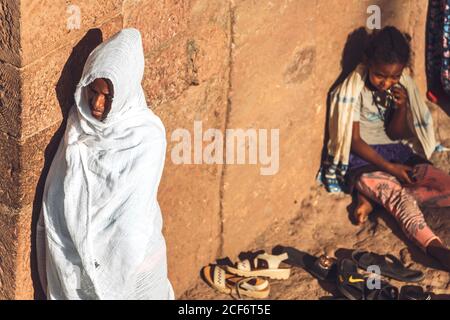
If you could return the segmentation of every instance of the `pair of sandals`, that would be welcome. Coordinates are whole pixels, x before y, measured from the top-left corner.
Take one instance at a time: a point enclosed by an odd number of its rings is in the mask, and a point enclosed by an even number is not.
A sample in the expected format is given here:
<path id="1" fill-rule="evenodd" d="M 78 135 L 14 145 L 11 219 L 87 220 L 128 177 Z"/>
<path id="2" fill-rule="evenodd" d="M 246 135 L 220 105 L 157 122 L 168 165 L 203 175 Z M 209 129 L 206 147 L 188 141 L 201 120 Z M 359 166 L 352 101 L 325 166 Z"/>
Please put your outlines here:
<path id="1" fill-rule="evenodd" d="M 202 269 L 202 275 L 207 284 L 222 293 L 228 294 L 237 299 L 241 299 L 245 296 L 250 298 L 263 299 L 268 297 L 270 292 L 270 286 L 269 281 L 264 278 L 275 279 L 289 279 L 291 268 L 281 267 L 282 262 L 288 259 L 287 253 L 276 255 L 272 255 L 264 252 L 253 258 L 240 261 L 233 265 L 222 266 L 218 265 L 211 265 L 207 266 Z"/>
<path id="2" fill-rule="evenodd" d="M 343 259 L 338 262 L 336 266 L 337 270 L 337 276 L 336 280 L 338 289 L 347 299 L 354 300 L 428 300 L 429 295 L 423 292 L 422 288 L 418 286 L 403 286 L 400 293 L 398 288 L 379 278 L 358 273 L 358 268 L 369 271 L 369 267 L 374 267 L 373 271 L 379 271 L 379 276 L 383 276 L 400 281 L 409 282 L 420 282 L 424 277 L 423 272 L 406 268 L 399 259 L 392 255 L 381 255 L 371 252 L 355 250 L 352 254 L 352 259 Z"/>

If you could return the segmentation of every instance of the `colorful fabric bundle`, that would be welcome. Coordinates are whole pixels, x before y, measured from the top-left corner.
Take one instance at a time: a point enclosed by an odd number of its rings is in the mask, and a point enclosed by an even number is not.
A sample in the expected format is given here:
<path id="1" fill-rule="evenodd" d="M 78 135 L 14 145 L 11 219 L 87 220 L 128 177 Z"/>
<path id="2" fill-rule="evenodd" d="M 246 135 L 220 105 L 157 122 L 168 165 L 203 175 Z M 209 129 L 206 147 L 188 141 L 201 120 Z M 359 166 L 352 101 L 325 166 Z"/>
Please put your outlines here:
<path id="1" fill-rule="evenodd" d="M 450 94 L 450 0 L 430 0 L 429 4 L 427 32 L 427 44 L 426 53 L 427 59 L 426 63 L 428 79 L 430 90 L 433 95 L 439 93 L 441 87 L 445 93 Z"/>

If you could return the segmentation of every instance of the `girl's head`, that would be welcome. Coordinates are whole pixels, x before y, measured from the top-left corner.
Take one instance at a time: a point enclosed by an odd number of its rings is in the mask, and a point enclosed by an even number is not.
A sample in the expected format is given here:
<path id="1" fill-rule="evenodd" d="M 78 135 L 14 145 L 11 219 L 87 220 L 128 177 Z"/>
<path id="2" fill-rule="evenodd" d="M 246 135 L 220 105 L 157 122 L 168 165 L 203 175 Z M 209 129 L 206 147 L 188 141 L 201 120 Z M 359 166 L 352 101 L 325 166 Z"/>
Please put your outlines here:
<path id="1" fill-rule="evenodd" d="M 371 83 L 377 90 L 382 91 L 387 90 L 399 82 L 402 73 L 404 68 L 410 65 L 411 55 L 410 39 L 409 35 L 403 33 L 393 26 L 387 26 L 380 30 L 373 32 L 369 39 L 368 45 L 365 50 L 365 61 L 368 68 L 368 77 Z"/>

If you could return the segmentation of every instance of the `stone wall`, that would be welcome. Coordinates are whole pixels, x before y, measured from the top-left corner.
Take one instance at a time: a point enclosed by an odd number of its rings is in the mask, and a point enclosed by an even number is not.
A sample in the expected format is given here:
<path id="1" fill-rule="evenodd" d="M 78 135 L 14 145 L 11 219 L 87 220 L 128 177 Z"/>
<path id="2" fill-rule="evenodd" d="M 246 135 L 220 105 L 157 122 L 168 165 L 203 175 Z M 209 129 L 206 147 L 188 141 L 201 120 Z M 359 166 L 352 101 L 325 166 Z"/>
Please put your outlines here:
<path id="1" fill-rule="evenodd" d="M 137 27 L 143 35 L 146 64 L 144 86 L 149 103 L 165 124 L 169 142 L 171 132 L 177 128 L 192 128 L 194 119 L 202 119 L 207 126 L 224 129 L 229 85 L 230 5 L 228 1 L 171 0 L 163 1 L 118 0 L 93 2 L 88 0 L 72 1 L 73 8 L 65 1 L 27 0 L 15 1 L 1 0 L 0 5 L 1 20 L 0 47 L 0 226 L 0 298 L 41 298 L 36 270 L 34 234 L 46 175 L 64 129 L 67 113 L 73 102 L 73 93 L 88 54 L 100 43 L 124 27 Z M 177 293 L 186 289 L 198 272 L 198 266 L 216 257 L 219 246 L 220 223 L 219 219 L 221 166 L 172 166 L 169 146 L 166 166 L 160 189 L 159 198 L 165 221 L 165 230 L 168 246 L 170 276 Z M 81 15 L 80 28 L 68 29 L 68 19 L 76 13 L 77 7 Z"/>
<path id="2" fill-rule="evenodd" d="M 68 30 L 68 3 L 61 0 L 0 0 L 0 295 L 2 299 L 26 298 L 41 298 L 35 266 L 34 231 L 46 175 L 64 129 L 67 112 L 73 102 L 73 93 L 88 54 L 100 43 L 124 27 L 137 27 L 143 35 L 146 65 L 143 85 L 150 105 L 165 124 L 168 144 L 165 168 L 158 195 L 164 218 L 164 232 L 168 247 L 169 274 L 178 297 L 197 280 L 200 268 L 219 257 L 227 255 L 234 257 L 242 251 L 276 220 L 286 220 L 292 217 L 312 186 L 319 163 L 324 131 L 327 92 L 341 73 L 341 62 L 345 70 L 352 66 L 358 53 L 358 42 L 365 33 L 357 28 L 366 25 L 368 5 L 377 4 L 382 8 L 382 25 L 394 24 L 413 35 L 416 57 L 414 63 L 420 88 L 425 91 L 424 62 L 424 36 L 427 0 L 393 1 L 336 0 L 257 0 L 127 0 L 71 1 L 81 10 L 81 29 Z M 201 120 L 203 129 L 280 129 L 280 167 L 277 175 L 261 176 L 260 165 L 211 165 L 203 164 L 175 165 L 171 160 L 171 151 L 176 143 L 171 141 L 171 134 L 178 128 L 187 128 L 192 134 L 195 120 Z"/>
<path id="3" fill-rule="evenodd" d="M 319 167 L 325 122 L 327 93 L 340 76 L 343 67 L 347 71 L 352 67 L 360 54 L 366 31 L 359 30 L 372 14 L 367 12 L 369 5 L 378 5 L 381 9 L 381 26 L 392 24 L 412 35 L 413 39 L 412 45 L 416 54 L 414 64 L 420 89 L 425 93 L 424 58 L 426 11 L 427 0 L 400 1 L 334 0 L 300 1 L 263 1 L 237 0 L 234 7 L 231 111 L 228 128 L 280 128 L 280 168 L 278 174 L 271 176 L 261 176 L 257 165 L 226 166 L 225 175 L 223 207 L 224 229 L 224 255 L 235 255 L 275 221 L 292 218 L 309 192 Z"/>

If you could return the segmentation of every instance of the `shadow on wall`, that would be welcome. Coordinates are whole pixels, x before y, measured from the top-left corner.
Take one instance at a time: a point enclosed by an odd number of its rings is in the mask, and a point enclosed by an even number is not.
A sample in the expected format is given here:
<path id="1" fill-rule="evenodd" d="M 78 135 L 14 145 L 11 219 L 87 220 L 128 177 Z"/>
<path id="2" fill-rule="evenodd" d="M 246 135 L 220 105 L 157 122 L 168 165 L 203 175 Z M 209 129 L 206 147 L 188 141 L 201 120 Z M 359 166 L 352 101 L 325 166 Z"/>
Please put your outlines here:
<path id="1" fill-rule="evenodd" d="M 330 109 L 330 95 L 333 90 L 340 85 L 351 72 L 355 70 L 358 65 L 363 61 L 364 49 L 366 46 L 369 36 L 369 34 L 364 27 L 359 27 L 350 33 L 347 38 L 343 51 L 341 61 L 341 72 L 329 90 L 327 96 L 327 102 L 326 119 L 324 129 L 324 136 L 322 154 L 322 161 L 327 157 L 327 143 L 329 138 L 328 129 L 328 120 Z"/>
<path id="2" fill-rule="evenodd" d="M 43 193 L 46 179 L 51 164 L 66 128 L 67 119 L 70 108 L 74 103 L 74 95 L 75 89 L 81 77 L 84 65 L 89 55 L 103 40 L 103 35 L 100 29 L 91 29 L 86 34 L 77 44 L 72 51 L 62 70 L 61 75 L 57 83 L 55 90 L 63 117 L 62 123 L 51 139 L 45 150 L 45 156 L 44 165 L 37 185 L 33 203 L 32 221 L 31 230 L 31 242 L 30 265 L 32 279 L 34 290 L 34 298 L 40 300 L 46 298 L 41 286 L 37 269 L 36 240 L 36 227 L 39 216 L 41 210 Z"/>

